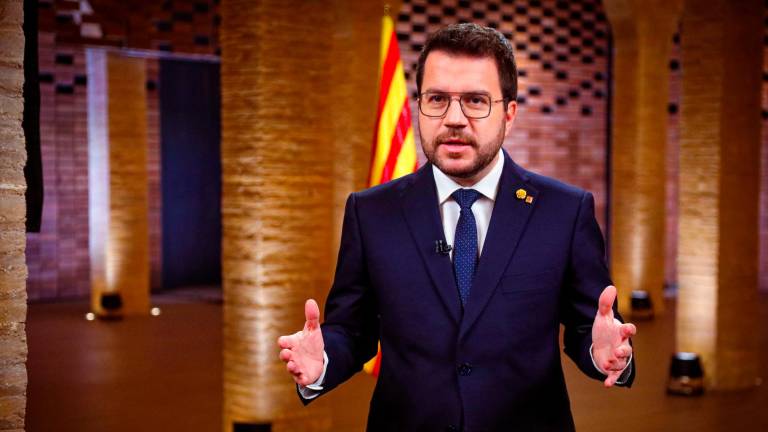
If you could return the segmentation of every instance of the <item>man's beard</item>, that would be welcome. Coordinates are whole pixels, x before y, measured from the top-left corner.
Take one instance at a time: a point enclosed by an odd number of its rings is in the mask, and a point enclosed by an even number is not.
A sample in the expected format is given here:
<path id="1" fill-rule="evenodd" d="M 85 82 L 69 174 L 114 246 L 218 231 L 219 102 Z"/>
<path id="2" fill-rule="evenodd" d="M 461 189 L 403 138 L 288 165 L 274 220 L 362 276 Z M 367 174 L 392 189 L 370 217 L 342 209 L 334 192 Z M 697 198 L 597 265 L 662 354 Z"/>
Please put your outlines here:
<path id="1" fill-rule="evenodd" d="M 488 145 L 478 146 L 477 141 L 472 137 L 463 133 L 462 129 L 452 129 L 442 134 L 437 135 L 433 140 L 430 146 L 423 146 L 424 140 L 419 127 L 419 133 L 426 158 L 431 163 L 447 175 L 452 177 L 465 179 L 474 177 L 490 164 L 494 159 L 503 143 L 505 135 L 505 125 L 503 121 L 498 133 Z M 467 145 L 474 147 L 476 154 L 475 160 L 469 167 L 462 169 L 452 169 L 445 166 L 436 156 L 439 145 L 451 139 L 459 139 Z M 432 149 L 430 152 L 427 147 Z"/>

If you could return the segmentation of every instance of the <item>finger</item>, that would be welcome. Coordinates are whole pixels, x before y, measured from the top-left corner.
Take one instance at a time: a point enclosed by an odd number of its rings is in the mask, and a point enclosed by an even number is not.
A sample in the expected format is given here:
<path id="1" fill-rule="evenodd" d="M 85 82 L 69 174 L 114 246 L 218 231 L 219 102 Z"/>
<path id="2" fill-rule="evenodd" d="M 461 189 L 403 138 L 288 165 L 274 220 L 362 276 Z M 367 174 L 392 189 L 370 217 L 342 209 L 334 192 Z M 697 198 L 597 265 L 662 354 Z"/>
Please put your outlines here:
<path id="1" fill-rule="evenodd" d="M 632 349 L 630 346 L 626 345 L 621 345 L 614 350 L 614 354 L 617 358 L 624 359 L 628 357 L 632 353 Z"/>
<path id="2" fill-rule="evenodd" d="M 612 387 L 620 376 L 620 372 L 610 372 L 607 377 L 604 381 L 604 384 L 606 388 Z"/>
<path id="3" fill-rule="evenodd" d="M 284 349 L 280 351 L 279 356 L 280 360 L 287 362 L 293 359 L 293 352 L 288 349 Z"/>
<path id="4" fill-rule="evenodd" d="M 626 323 L 621 325 L 620 332 L 623 338 L 628 338 L 634 336 L 636 333 L 636 329 L 635 325 L 630 323 Z"/>
<path id="5" fill-rule="evenodd" d="M 627 359 L 618 359 L 606 370 L 610 373 L 614 372 L 618 372 L 620 373 L 626 368 L 627 364 Z"/>
<path id="6" fill-rule="evenodd" d="M 308 299 L 305 303 L 305 318 L 306 320 L 305 329 L 310 330 L 318 328 L 319 324 L 319 307 L 314 299 Z"/>
<path id="7" fill-rule="evenodd" d="M 602 370 L 605 371 L 609 372 L 615 370 L 619 359 L 613 358 L 610 359 L 605 361 L 600 365 Z"/>
<path id="8" fill-rule="evenodd" d="M 297 365 L 295 361 L 291 360 L 286 363 L 286 367 L 289 373 L 296 376 L 300 375 L 301 373 L 300 367 Z"/>
<path id="9" fill-rule="evenodd" d="M 278 338 L 278 344 L 280 348 L 287 349 L 292 349 L 297 344 L 298 340 L 298 336 L 301 332 L 297 332 L 292 335 L 288 335 L 282 336 Z"/>
<path id="10" fill-rule="evenodd" d="M 599 298 L 599 311 L 600 315 L 607 316 L 612 316 L 612 306 L 616 298 L 617 292 L 614 286 L 610 285 L 604 289 Z"/>
<path id="11" fill-rule="evenodd" d="M 300 385 L 305 387 L 313 383 L 309 381 L 309 380 L 306 374 L 300 374 L 294 378 L 295 382 Z"/>

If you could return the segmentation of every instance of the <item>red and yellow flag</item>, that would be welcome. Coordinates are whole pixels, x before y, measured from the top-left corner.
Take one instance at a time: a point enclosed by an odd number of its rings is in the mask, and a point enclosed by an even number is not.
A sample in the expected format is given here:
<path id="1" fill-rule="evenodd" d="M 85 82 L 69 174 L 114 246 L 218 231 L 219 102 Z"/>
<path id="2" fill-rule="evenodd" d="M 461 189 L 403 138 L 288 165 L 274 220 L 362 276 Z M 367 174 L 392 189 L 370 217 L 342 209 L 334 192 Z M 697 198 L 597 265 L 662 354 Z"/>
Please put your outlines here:
<path id="1" fill-rule="evenodd" d="M 374 186 L 413 172 L 417 164 L 416 150 L 411 121 L 411 114 L 407 94 L 407 87 L 392 17 L 385 16 L 383 20 L 381 45 L 380 50 L 380 78 L 378 112 L 374 138 L 369 179 L 369 186 Z"/>
<path id="2" fill-rule="evenodd" d="M 393 21 L 390 16 L 385 15 L 383 19 L 380 53 L 380 78 L 378 110 L 369 177 L 369 188 L 413 172 L 416 168 L 418 163 L 411 119 L 411 113 L 407 95 L 407 88 Z M 364 371 L 378 377 L 381 359 L 381 346 L 376 356 L 364 365 Z"/>

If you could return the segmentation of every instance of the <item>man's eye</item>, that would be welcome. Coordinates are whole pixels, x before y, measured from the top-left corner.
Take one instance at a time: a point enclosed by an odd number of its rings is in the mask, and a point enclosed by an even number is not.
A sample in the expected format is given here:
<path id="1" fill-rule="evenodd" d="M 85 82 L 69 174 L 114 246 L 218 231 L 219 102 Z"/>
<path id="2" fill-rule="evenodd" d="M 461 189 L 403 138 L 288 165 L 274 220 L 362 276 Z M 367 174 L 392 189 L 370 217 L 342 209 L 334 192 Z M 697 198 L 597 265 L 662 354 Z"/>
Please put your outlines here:
<path id="1" fill-rule="evenodd" d="M 445 96 L 443 95 L 429 95 L 428 97 L 428 101 L 431 103 L 444 103 L 445 101 Z"/>
<path id="2" fill-rule="evenodd" d="M 471 105 L 477 106 L 484 105 L 487 103 L 485 98 L 481 96 L 477 95 L 473 95 L 469 96 L 464 100 Z"/>

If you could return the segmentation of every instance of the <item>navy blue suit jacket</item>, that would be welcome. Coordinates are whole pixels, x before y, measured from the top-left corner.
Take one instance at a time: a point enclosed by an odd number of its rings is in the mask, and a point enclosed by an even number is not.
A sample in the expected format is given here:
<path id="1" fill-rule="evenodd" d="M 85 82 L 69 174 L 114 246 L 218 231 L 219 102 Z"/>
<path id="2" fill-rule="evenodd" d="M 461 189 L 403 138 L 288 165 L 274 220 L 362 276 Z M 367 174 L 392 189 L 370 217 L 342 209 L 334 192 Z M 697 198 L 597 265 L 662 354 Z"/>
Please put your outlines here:
<path id="1" fill-rule="evenodd" d="M 594 216 L 593 196 L 584 191 L 519 168 L 504 152 L 505 162 L 488 232 L 466 307 L 462 308 L 449 256 L 436 253 L 435 242 L 444 238 L 431 164 L 427 164 L 413 174 L 351 195 L 347 202 L 335 279 L 325 306 L 325 320 L 321 327 L 329 360 L 323 392 L 329 391 L 359 371 L 377 351 L 377 341 L 381 340 L 382 360 L 379 378 L 371 401 L 368 423 L 368 431 L 568 431 L 574 429 L 560 358 L 559 329 L 563 323 L 565 351 L 586 375 L 603 380 L 590 359 L 591 329 L 601 291 L 611 283 L 605 262 L 603 238 Z M 524 189 L 534 199 L 530 204 L 515 197 L 517 189 Z"/>

